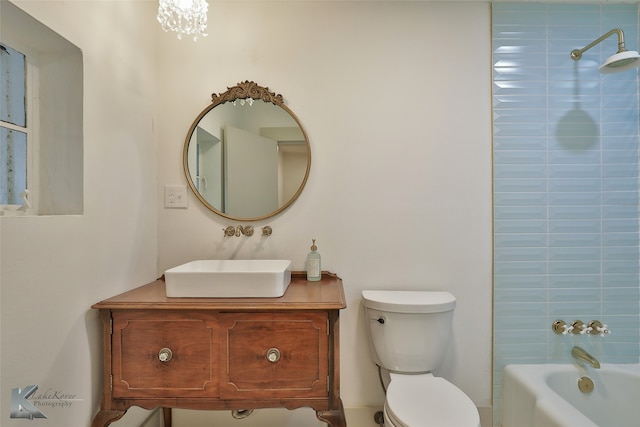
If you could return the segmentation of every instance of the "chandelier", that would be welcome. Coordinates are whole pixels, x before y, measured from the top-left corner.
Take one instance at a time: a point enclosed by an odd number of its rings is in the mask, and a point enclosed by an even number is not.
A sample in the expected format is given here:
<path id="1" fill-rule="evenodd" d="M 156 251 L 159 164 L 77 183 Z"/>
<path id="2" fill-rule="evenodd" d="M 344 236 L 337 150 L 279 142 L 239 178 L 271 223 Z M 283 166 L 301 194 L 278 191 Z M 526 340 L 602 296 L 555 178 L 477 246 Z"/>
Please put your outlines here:
<path id="1" fill-rule="evenodd" d="M 192 35 L 195 42 L 199 36 L 206 36 L 207 18 L 208 5 L 206 0 L 159 0 L 159 5 L 157 18 L 164 31 L 172 31 L 177 32 L 177 36 L 180 40 L 183 35 Z"/>

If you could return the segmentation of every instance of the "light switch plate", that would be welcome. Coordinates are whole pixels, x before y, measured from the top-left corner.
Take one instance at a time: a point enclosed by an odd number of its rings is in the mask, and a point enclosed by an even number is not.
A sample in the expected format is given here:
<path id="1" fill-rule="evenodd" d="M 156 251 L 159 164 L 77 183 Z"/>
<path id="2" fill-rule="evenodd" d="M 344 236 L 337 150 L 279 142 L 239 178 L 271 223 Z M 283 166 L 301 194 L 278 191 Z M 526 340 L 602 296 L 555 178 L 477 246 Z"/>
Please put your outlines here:
<path id="1" fill-rule="evenodd" d="M 182 185 L 177 185 L 173 186 L 164 186 L 164 208 L 187 208 L 187 190 L 186 186 Z"/>

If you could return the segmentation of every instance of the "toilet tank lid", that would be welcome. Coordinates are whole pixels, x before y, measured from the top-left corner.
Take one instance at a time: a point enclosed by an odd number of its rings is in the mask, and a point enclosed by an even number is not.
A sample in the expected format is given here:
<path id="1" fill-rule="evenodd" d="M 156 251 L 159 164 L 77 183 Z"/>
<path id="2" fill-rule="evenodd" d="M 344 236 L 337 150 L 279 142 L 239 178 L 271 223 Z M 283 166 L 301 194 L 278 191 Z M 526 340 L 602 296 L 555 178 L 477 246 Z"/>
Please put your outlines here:
<path id="1" fill-rule="evenodd" d="M 456 300 L 454 296 L 448 292 L 444 291 L 403 291 L 381 290 L 362 290 L 363 304 L 367 307 L 374 309 L 385 311 L 403 313 L 432 313 L 450 311 L 454 309 L 456 304 Z"/>

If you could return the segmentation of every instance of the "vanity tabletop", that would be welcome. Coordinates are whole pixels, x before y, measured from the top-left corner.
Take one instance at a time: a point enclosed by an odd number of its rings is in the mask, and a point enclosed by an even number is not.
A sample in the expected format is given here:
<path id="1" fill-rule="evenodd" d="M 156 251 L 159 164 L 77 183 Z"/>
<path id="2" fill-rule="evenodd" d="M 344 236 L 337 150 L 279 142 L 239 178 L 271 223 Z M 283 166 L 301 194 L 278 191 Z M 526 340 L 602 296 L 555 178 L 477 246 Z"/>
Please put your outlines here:
<path id="1" fill-rule="evenodd" d="M 166 297 L 165 282 L 163 276 L 155 281 L 94 304 L 91 308 L 98 309 L 187 309 L 233 311 L 240 310 L 249 311 L 272 310 L 317 310 L 342 309 L 346 308 L 346 301 L 342 281 L 336 274 L 322 271 L 322 280 L 313 282 L 306 281 L 306 272 L 292 272 L 291 282 L 283 296 L 276 298 L 172 298 Z"/>

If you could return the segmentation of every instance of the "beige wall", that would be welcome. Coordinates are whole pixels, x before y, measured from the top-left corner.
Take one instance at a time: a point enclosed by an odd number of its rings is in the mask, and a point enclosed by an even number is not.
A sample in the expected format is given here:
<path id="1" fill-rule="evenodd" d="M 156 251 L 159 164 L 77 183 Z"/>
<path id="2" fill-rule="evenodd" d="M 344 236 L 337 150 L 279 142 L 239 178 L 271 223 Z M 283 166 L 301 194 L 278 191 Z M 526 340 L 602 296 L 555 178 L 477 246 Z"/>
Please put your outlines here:
<path id="1" fill-rule="evenodd" d="M 261 2 L 211 1 L 209 36 L 194 42 L 159 32 L 158 184 L 159 274 L 165 269 L 199 258 L 288 258 L 301 270 L 312 239 L 316 237 L 324 268 L 339 274 L 344 281 L 349 307 L 342 313 L 341 368 L 343 401 L 347 408 L 381 404 L 383 397 L 374 366 L 369 357 L 360 303 L 360 290 L 367 288 L 447 289 L 458 297 L 453 346 L 441 373 L 462 388 L 481 407 L 491 404 L 491 215 L 490 12 L 489 3 L 367 2 Z M 208 105 L 211 95 L 248 78 L 282 94 L 309 134 L 313 157 L 310 177 L 301 198 L 283 214 L 253 226 L 271 225 L 274 231 L 270 238 L 223 238 L 222 227 L 237 224 L 209 213 L 190 193 L 188 210 L 162 209 L 162 186 L 186 183 L 181 167 L 181 146 L 194 117 Z"/>
<path id="2" fill-rule="evenodd" d="M 0 320 L 1 324 L 0 349 L 0 425 L 10 427 L 32 423 L 49 427 L 87 427 L 98 409 L 102 381 L 101 340 L 97 313 L 89 308 L 95 302 L 154 279 L 157 271 L 156 147 L 153 130 L 156 94 L 155 23 L 147 17 L 154 13 L 155 6 L 150 2 L 74 1 L 15 1 L 15 4 L 80 48 L 84 59 L 84 215 L 0 218 Z M 41 408 L 48 418 L 31 421 L 10 418 L 11 389 L 34 384 L 39 386 L 38 392 L 55 392 L 78 395 L 69 408 Z"/>
<path id="3" fill-rule="evenodd" d="M 491 404 L 491 212 L 490 9 L 485 2 L 334 2 L 210 1 L 209 36 L 195 42 L 163 33 L 155 22 L 156 1 L 24 1 L 15 3 L 80 47 L 85 57 L 85 214 L 71 218 L 1 218 L 2 282 L 2 404 L 0 418 L 3 427 L 7 421 L 11 388 L 38 382 L 78 393 L 84 400 L 68 410 L 58 410 L 38 425 L 67 427 L 85 425 L 99 403 L 99 331 L 90 304 L 128 288 L 148 282 L 168 268 L 198 258 L 288 258 L 301 270 L 312 238 L 316 238 L 325 269 L 338 273 L 344 281 L 349 307 L 342 314 L 342 397 L 349 413 L 362 406 L 380 406 L 383 398 L 374 366 L 368 355 L 359 294 L 365 288 L 447 289 L 458 297 L 452 348 L 440 373 L 459 386 L 481 407 Z M 182 145 L 191 122 L 208 103 L 211 95 L 248 78 L 279 92 L 304 125 L 311 142 L 313 161 L 306 189 L 295 204 L 279 216 L 252 225 L 271 225 L 275 231 L 270 238 L 223 238 L 221 228 L 232 223 L 205 210 L 191 194 L 188 210 L 162 208 L 163 185 L 186 184 L 181 165 Z M 180 414 L 184 427 L 200 425 L 188 414 Z M 350 427 L 373 425 L 351 418 Z M 137 425 L 129 415 L 117 425 Z"/>

